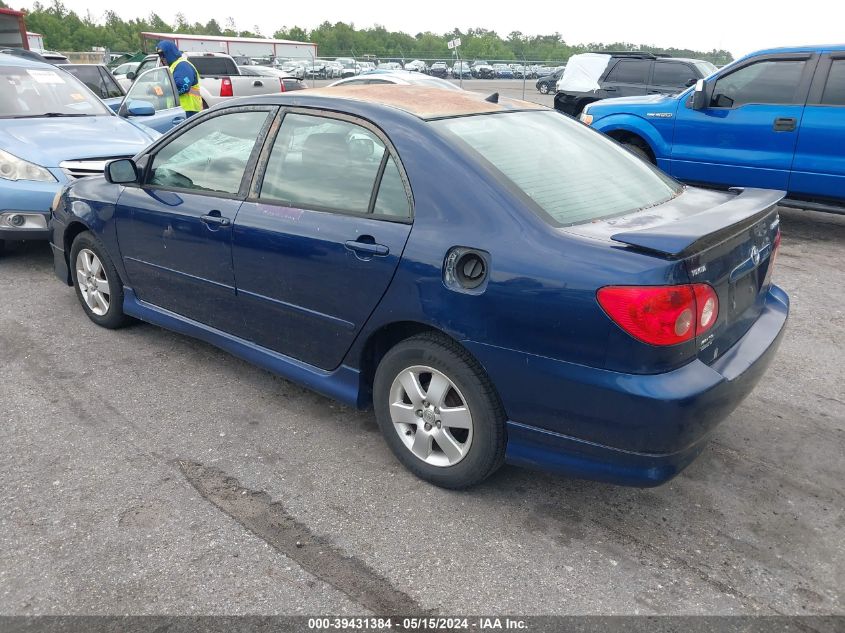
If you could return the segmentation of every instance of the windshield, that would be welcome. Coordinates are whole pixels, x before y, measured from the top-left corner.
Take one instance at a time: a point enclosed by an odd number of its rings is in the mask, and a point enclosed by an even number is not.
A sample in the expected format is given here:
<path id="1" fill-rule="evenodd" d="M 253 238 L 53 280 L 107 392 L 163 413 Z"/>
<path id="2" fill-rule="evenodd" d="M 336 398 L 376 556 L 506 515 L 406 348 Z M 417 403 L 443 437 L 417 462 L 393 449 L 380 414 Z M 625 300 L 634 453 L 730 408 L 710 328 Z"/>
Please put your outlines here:
<path id="1" fill-rule="evenodd" d="M 617 216 L 666 202 L 682 191 L 681 185 L 599 133 L 556 112 L 538 111 L 479 115 L 432 121 L 433 125 L 469 149 L 492 167 L 533 203 L 541 216 L 555 226 L 567 226 Z"/>
<path id="2" fill-rule="evenodd" d="M 0 117 L 13 118 L 22 118 L 52 116 L 109 116 L 112 112 L 76 78 L 63 71 L 46 67 L 32 67 L 0 66 Z"/>

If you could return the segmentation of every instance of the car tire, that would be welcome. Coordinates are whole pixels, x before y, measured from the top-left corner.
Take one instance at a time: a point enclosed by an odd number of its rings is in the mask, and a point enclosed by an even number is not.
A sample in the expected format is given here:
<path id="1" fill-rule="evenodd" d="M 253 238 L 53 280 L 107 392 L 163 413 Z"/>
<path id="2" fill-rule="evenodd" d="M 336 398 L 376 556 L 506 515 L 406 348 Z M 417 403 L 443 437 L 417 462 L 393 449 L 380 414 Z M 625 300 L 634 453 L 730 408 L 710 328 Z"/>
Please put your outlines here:
<path id="1" fill-rule="evenodd" d="M 71 248 L 69 264 L 73 283 L 77 296 L 87 316 L 96 324 L 107 329 L 116 329 L 127 325 L 132 319 L 123 313 L 123 301 L 124 297 L 123 286 L 116 269 L 104 246 L 91 232 L 86 231 L 81 233 L 75 238 Z"/>
<path id="2" fill-rule="evenodd" d="M 550 90 L 548 85 L 544 83 L 539 86 L 539 92 L 542 94 L 548 94 Z"/>
<path id="3" fill-rule="evenodd" d="M 505 427 L 505 412 L 493 385 L 481 366 L 469 353 L 447 337 L 434 333 L 428 333 L 415 336 L 400 342 L 386 353 L 377 367 L 373 389 L 373 399 L 376 418 L 387 443 L 401 463 L 415 475 L 437 486 L 453 489 L 461 489 L 480 483 L 498 469 L 504 462 L 506 440 Z"/>
<path id="4" fill-rule="evenodd" d="M 638 144 L 629 142 L 627 143 L 623 143 L 623 146 L 629 151 L 639 157 L 645 161 L 650 164 L 656 164 L 649 152 L 645 148 Z"/>

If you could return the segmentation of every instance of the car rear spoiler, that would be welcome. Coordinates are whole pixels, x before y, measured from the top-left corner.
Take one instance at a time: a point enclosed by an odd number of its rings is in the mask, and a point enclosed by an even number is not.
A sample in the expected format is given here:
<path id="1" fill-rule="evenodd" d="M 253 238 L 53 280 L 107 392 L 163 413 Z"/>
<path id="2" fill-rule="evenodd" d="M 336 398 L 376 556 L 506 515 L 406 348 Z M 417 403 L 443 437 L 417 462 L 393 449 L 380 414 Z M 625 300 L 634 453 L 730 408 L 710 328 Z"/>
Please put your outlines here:
<path id="1" fill-rule="evenodd" d="M 734 198 L 702 212 L 687 216 L 650 228 L 617 233 L 611 236 L 611 240 L 673 258 L 683 258 L 695 252 L 700 252 L 737 234 L 769 214 L 785 195 L 785 191 L 733 188 L 731 192 L 737 194 Z"/>

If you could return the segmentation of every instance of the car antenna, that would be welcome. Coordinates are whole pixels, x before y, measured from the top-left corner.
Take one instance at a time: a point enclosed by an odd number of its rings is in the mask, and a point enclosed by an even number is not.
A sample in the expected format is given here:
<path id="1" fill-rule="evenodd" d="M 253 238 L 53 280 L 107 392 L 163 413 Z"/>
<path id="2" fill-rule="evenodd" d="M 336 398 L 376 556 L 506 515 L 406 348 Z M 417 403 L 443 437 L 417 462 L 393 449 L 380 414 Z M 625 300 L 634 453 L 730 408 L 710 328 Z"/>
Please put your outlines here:
<path id="1" fill-rule="evenodd" d="M 485 98 L 485 101 L 490 102 L 496 104 L 498 104 L 499 98 L 499 93 L 497 92 L 492 93 L 492 94 Z"/>

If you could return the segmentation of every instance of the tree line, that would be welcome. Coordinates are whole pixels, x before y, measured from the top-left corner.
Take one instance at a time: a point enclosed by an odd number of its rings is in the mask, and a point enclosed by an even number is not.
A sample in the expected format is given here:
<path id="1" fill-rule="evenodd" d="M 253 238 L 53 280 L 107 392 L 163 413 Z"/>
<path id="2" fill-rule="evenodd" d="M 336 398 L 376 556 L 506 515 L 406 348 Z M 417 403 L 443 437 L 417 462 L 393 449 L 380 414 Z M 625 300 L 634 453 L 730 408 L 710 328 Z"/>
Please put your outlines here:
<path id="1" fill-rule="evenodd" d="M 453 55 L 446 45 L 448 41 L 457 37 L 462 38 L 461 57 L 467 59 L 561 62 L 566 61 L 571 55 L 588 51 L 637 50 L 703 59 L 721 65 L 733 60 L 731 53 L 724 50 L 700 51 L 652 46 L 627 42 L 568 44 L 558 32 L 548 35 L 527 35 L 515 30 L 504 37 L 493 31 L 481 28 L 455 29 L 447 33 L 422 32 L 415 35 L 387 30 L 381 25 L 357 30 L 353 24 L 324 22 L 312 31 L 298 26 L 280 28 L 272 33 L 267 32 L 259 25 L 254 25 L 250 31 L 240 28 L 233 17 L 226 18 L 222 24 L 213 19 L 204 24 L 197 22 L 192 23 L 180 12 L 170 24 L 155 12 L 144 18 L 125 20 L 110 10 L 98 17 L 88 11 L 83 16 L 69 9 L 59 0 L 53 0 L 48 6 L 37 2 L 25 17 L 28 30 L 43 34 L 46 48 L 61 51 L 89 51 L 96 45 L 114 51 L 129 52 L 141 49 L 140 32 L 172 32 L 189 34 L 248 37 L 269 37 L 317 43 L 319 56 L 326 57 L 374 55 L 379 58 L 416 59 L 449 59 Z"/>

